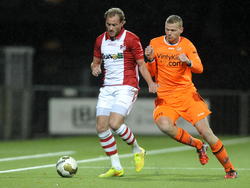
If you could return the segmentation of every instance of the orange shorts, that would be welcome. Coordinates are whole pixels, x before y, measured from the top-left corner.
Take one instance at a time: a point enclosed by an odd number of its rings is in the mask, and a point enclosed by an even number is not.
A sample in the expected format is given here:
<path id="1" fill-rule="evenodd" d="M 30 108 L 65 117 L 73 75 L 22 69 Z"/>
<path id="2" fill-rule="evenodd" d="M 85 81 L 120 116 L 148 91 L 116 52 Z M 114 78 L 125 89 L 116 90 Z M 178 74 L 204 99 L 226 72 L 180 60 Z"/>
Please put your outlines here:
<path id="1" fill-rule="evenodd" d="M 206 103 L 199 94 L 198 92 L 193 89 L 189 89 L 181 92 L 176 92 L 172 94 L 162 97 L 157 97 L 155 101 L 156 106 L 154 110 L 153 115 L 155 122 L 159 117 L 164 116 L 166 116 L 170 118 L 174 123 L 180 116 L 182 117 L 194 125 L 195 123 L 204 118 L 208 116 L 211 112 L 208 108 L 207 104 Z"/>

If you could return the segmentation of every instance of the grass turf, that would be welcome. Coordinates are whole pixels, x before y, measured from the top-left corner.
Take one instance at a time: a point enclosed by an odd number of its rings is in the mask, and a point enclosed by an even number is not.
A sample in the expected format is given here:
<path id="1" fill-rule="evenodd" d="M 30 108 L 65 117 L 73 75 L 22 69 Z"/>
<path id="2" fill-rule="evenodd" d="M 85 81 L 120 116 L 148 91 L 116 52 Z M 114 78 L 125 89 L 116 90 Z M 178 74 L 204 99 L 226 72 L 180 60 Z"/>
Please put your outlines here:
<path id="1" fill-rule="evenodd" d="M 227 180 L 223 178 L 225 174 L 222 167 L 210 151 L 208 153 L 210 159 L 208 164 L 204 166 L 200 166 L 195 149 L 191 148 L 187 150 L 154 154 L 149 151 L 160 149 L 176 147 L 182 147 L 183 145 L 165 136 L 138 136 L 137 139 L 140 145 L 148 151 L 145 162 L 145 168 L 139 173 L 135 172 L 133 164 L 133 156 L 121 158 L 121 162 L 125 170 L 125 176 L 112 178 L 103 179 L 96 177 L 110 167 L 110 160 L 104 160 L 89 162 L 82 162 L 78 164 L 79 168 L 77 174 L 72 178 L 61 178 L 57 173 L 54 166 L 50 167 L 27 170 L 5 173 L 2 171 L 13 169 L 40 166 L 56 163 L 60 156 L 38 158 L 8 161 L 1 161 L 4 158 L 55 152 L 72 150 L 76 152 L 72 156 L 79 161 L 80 160 L 96 158 L 105 156 L 96 136 L 74 136 L 76 137 L 52 138 L 40 139 L 21 141 L 9 141 L 0 143 L 0 186 L 4 188 L 46 188 L 64 188 L 68 187 L 73 188 L 83 187 L 90 188 L 144 188 L 162 188 L 166 187 L 173 188 L 177 187 L 196 188 L 210 188 L 214 186 L 217 188 L 223 187 L 232 188 L 238 187 L 242 188 L 249 187 L 250 173 L 250 164 L 249 160 L 250 152 L 250 136 L 243 143 L 225 144 L 231 160 L 239 173 L 239 178 Z M 116 138 L 120 156 L 131 152 L 131 148 L 118 138 Z M 226 143 L 227 140 L 236 139 L 238 137 L 219 137 Z"/>

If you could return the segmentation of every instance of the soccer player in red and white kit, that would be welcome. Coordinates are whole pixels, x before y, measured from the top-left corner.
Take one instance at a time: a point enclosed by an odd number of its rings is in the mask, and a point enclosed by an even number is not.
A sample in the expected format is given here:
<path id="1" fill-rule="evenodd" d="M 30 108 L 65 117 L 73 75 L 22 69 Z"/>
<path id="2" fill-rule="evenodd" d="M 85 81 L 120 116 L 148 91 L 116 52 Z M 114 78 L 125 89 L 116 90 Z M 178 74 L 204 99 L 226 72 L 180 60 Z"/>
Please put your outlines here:
<path id="1" fill-rule="evenodd" d="M 94 49 L 94 53 L 93 60 L 91 64 L 92 75 L 97 77 L 99 74 L 103 73 L 103 87 L 100 88 L 96 109 L 96 128 L 101 145 L 104 150 L 111 160 L 111 168 L 106 172 L 98 176 L 102 178 L 124 175 L 124 170 L 120 163 L 115 138 L 112 132 L 113 132 L 120 136 L 127 144 L 132 146 L 132 151 L 134 155 L 135 168 L 137 172 L 141 171 L 144 165 L 145 150 L 138 144 L 132 131 L 124 122 L 125 117 L 128 115 L 137 97 L 139 86 L 139 71 L 148 84 L 149 92 L 155 93 L 157 90 L 157 84 L 152 79 L 145 65 L 143 50 L 138 36 L 131 32 L 124 29 L 125 19 L 124 12 L 119 8 L 112 8 L 104 13 L 106 31 L 96 38 Z M 103 71 L 101 65 L 103 62 Z"/>

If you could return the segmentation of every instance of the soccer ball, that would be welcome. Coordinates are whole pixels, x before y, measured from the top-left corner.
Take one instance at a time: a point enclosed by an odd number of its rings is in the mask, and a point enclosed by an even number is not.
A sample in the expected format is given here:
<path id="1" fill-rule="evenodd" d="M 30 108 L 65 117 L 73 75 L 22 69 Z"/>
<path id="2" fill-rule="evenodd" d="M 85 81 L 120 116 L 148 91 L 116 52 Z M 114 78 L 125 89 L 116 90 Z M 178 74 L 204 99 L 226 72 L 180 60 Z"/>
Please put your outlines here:
<path id="1" fill-rule="evenodd" d="M 57 161 L 56 166 L 57 173 L 62 177 L 71 177 L 75 175 L 78 169 L 78 166 L 76 161 L 73 157 L 69 156 L 64 156 L 62 157 Z"/>

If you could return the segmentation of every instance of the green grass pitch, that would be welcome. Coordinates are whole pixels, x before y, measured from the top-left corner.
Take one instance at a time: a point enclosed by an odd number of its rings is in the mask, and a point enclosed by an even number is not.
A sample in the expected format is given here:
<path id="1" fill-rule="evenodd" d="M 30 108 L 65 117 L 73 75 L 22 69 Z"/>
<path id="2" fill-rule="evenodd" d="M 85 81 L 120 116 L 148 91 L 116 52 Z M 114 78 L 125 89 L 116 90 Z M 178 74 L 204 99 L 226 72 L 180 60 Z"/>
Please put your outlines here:
<path id="1" fill-rule="evenodd" d="M 131 153 L 131 148 L 118 138 L 116 137 L 121 162 L 125 170 L 125 176 L 102 179 L 97 177 L 101 173 L 107 170 L 110 166 L 110 161 L 106 157 L 102 149 L 96 136 L 75 136 L 73 137 L 66 137 L 48 138 L 20 141 L 2 141 L 0 144 L 0 188 L 100 188 L 178 188 L 182 187 L 189 188 L 245 188 L 250 186 L 250 137 L 246 137 L 226 136 L 220 137 L 223 141 L 229 154 L 231 160 L 239 173 L 239 178 L 226 180 L 223 178 L 225 174 L 222 167 L 209 150 L 208 153 L 210 159 L 208 164 L 204 166 L 200 166 L 195 149 L 181 144 L 171 139 L 167 136 L 137 136 L 138 143 L 147 150 L 144 169 L 140 173 L 135 172 L 132 155 L 126 155 Z M 70 155 L 79 161 L 77 174 L 72 178 L 63 178 L 58 175 L 55 169 L 55 164 L 61 155 L 56 152 L 73 151 Z M 26 159 L 19 158 L 22 156 L 32 156 Z M 43 156 L 47 153 L 56 155 L 48 156 Z"/>

